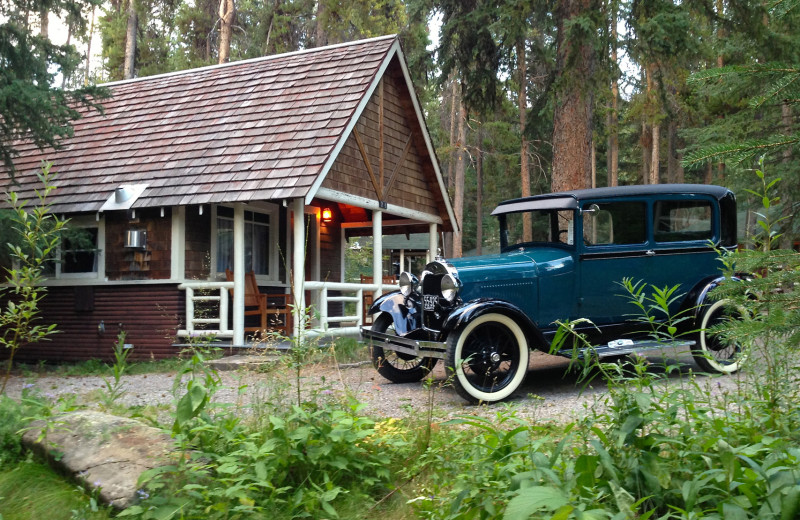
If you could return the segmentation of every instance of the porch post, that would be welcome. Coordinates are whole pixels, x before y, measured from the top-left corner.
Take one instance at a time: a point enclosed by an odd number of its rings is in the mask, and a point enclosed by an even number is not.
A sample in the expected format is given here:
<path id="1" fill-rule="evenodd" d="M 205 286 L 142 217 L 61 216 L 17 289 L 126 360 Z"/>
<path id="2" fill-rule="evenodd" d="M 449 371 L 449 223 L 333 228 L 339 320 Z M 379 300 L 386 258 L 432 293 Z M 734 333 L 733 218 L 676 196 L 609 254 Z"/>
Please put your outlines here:
<path id="1" fill-rule="evenodd" d="M 233 345 L 244 345 L 244 325 L 245 285 L 245 262 L 244 253 L 245 249 L 244 244 L 245 240 L 244 207 L 241 203 L 234 204 L 233 243 L 233 269 L 234 275 L 233 306 Z"/>
<path id="2" fill-rule="evenodd" d="M 301 198 L 294 199 L 292 208 L 293 212 L 293 266 L 291 275 L 293 299 L 296 311 L 295 318 L 293 322 L 293 336 L 298 337 L 302 326 L 305 327 L 305 303 L 304 286 L 305 264 L 306 254 L 304 200 L 301 196 Z"/>
<path id="3" fill-rule="evenodd" d="M 437 255 L 438 245 L 438 232 L 436 223 L 430 223 L 429 228 L 429 257 L 428 262 L 433 261 Z"/>
<path id="4" fill-rule="evenodd" d="M 404 248 L 400 250 L 399 271 L 400 272 L 406 271 L 405 264 L 405 250 Z"/>
<path id="5" fill-rule="evenodd" d="M 382 293 L 383 266 L 382 263 L 382 211 L 376 209 L 372 214 L 373 232 L 373 283 L 378 284 L 378 289 L 372 294 L 376 300 Z"/>
<path id="6" fill-rule="evenodd" d="M 186 249 L 185 232 L 185 226 L 186 206 L 178 206 L 172 208 L 171 242 L 171 252 L 170 279 L 183 281 L 185 277 L 185 253 Z"/>

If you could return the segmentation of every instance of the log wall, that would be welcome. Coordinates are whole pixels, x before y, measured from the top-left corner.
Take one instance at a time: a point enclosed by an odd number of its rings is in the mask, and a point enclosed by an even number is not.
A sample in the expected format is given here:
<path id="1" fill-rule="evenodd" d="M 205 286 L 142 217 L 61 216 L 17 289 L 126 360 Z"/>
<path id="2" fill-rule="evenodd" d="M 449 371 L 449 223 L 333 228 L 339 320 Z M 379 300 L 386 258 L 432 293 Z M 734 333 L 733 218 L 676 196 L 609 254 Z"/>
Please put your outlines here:
<path id="1" fill-rule="evenodd" d="M 120 328 L 127 333 L 126 342 L 135 345 L 129 359 L 142 360 L 175 356 L 179 352 L 173 346 L 176 330 L 180 328 L 185 314 L 185 292 L 177 289 L 177 284 L 147 284 L 143 285 L 100 285 L 96 286 L 50 287 L 40 306 L 43 324 L 57 324 L 58 333 L 50 336 L 50 340 L 25 346 L 19 350 L 15 357 L 19 361 L 34 363 L 40 360 L 55 361 L 78 361 L 92 359 L 113 360 L 112 348 Z M 105 330 L 102 334 L 97 328 L 102 320 Z M 0 356 L 6 356 L 7 352 L 0 352 Z"/>

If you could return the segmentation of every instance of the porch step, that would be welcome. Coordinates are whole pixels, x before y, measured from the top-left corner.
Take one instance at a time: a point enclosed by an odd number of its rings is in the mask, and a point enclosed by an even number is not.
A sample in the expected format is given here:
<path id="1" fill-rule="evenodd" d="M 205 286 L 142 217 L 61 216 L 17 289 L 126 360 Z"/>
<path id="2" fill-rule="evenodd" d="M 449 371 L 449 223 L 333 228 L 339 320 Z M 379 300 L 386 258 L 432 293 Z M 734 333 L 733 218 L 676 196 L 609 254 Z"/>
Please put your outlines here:
<path id="1" fill-rule="evenodd" d="M 268 368 L 280 362 L 281 358 L 280 354 L 264 352 L 264 354 L 252 355 L 238 355 L 228 356 L 218 359 L 206 361 L 207 365 L 219 371 L 231 371 L 238 370 L 243 368 L 254 369 Z"/>

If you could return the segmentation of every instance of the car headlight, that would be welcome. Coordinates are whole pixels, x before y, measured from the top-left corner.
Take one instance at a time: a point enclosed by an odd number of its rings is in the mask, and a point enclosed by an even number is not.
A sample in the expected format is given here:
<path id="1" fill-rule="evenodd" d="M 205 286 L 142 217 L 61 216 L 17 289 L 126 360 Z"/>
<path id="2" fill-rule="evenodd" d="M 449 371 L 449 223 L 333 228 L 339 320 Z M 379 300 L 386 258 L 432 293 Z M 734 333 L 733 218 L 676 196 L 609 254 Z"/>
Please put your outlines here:
<path id="1" fill-rule="evenodd" d="M 447 274 L 442 277 L 441 284 L 441 294 L 447 301 L 452 302 L 456 299 L 460 288 L 460 281 L 456 277 L 451 274 Z"/>
<path id="2" fill-rule="evenodd" d="M 416 276 L 411 273 L 407 272 L 402 272 L 399 277 L 399 283 L 400 291 L 403 296 L 408 297 L 411 293 L 417 289 L 419 282 Z"/>

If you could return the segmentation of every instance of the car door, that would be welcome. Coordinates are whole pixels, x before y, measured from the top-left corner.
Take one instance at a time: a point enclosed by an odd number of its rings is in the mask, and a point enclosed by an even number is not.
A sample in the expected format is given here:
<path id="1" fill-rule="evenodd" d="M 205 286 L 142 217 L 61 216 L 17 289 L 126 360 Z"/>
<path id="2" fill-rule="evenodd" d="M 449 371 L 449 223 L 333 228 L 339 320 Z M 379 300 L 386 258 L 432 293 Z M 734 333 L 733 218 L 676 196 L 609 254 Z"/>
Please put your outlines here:
<path id="1" fill-rule="evenodd" d="M 583 201 L 581 207 L 579 255 L 578 262 L 579 283 L 575 318 L 587 318 L 600 328 L 629 320 L 636 309 L 625 296 L 621 283 L 624 278 L 642 279 L 648 270 L 647 263 L 651 256 L 648 238 L 648 205 L 645 199 L 626 198 L 606 200 Z"/>
<path id="2" fill-rule="evenodd" d="M 719 209 L 716 200 L 696 195 L 690 196 L 673 195 L 660 197 L 652 202 L 652 236 L 651 257 L 644 273 L 646 281 L 659 287 L 671 287 L 679 284 L 680 288 L 676 291 L 676 295 L 685 294 L 703 279 L 720 274 L 721 264 L 718 259 L 718 255 L 711 244 L 719 243 Z M 681 302 L 679 297 L 672 310 L 674 314 Z"/>

